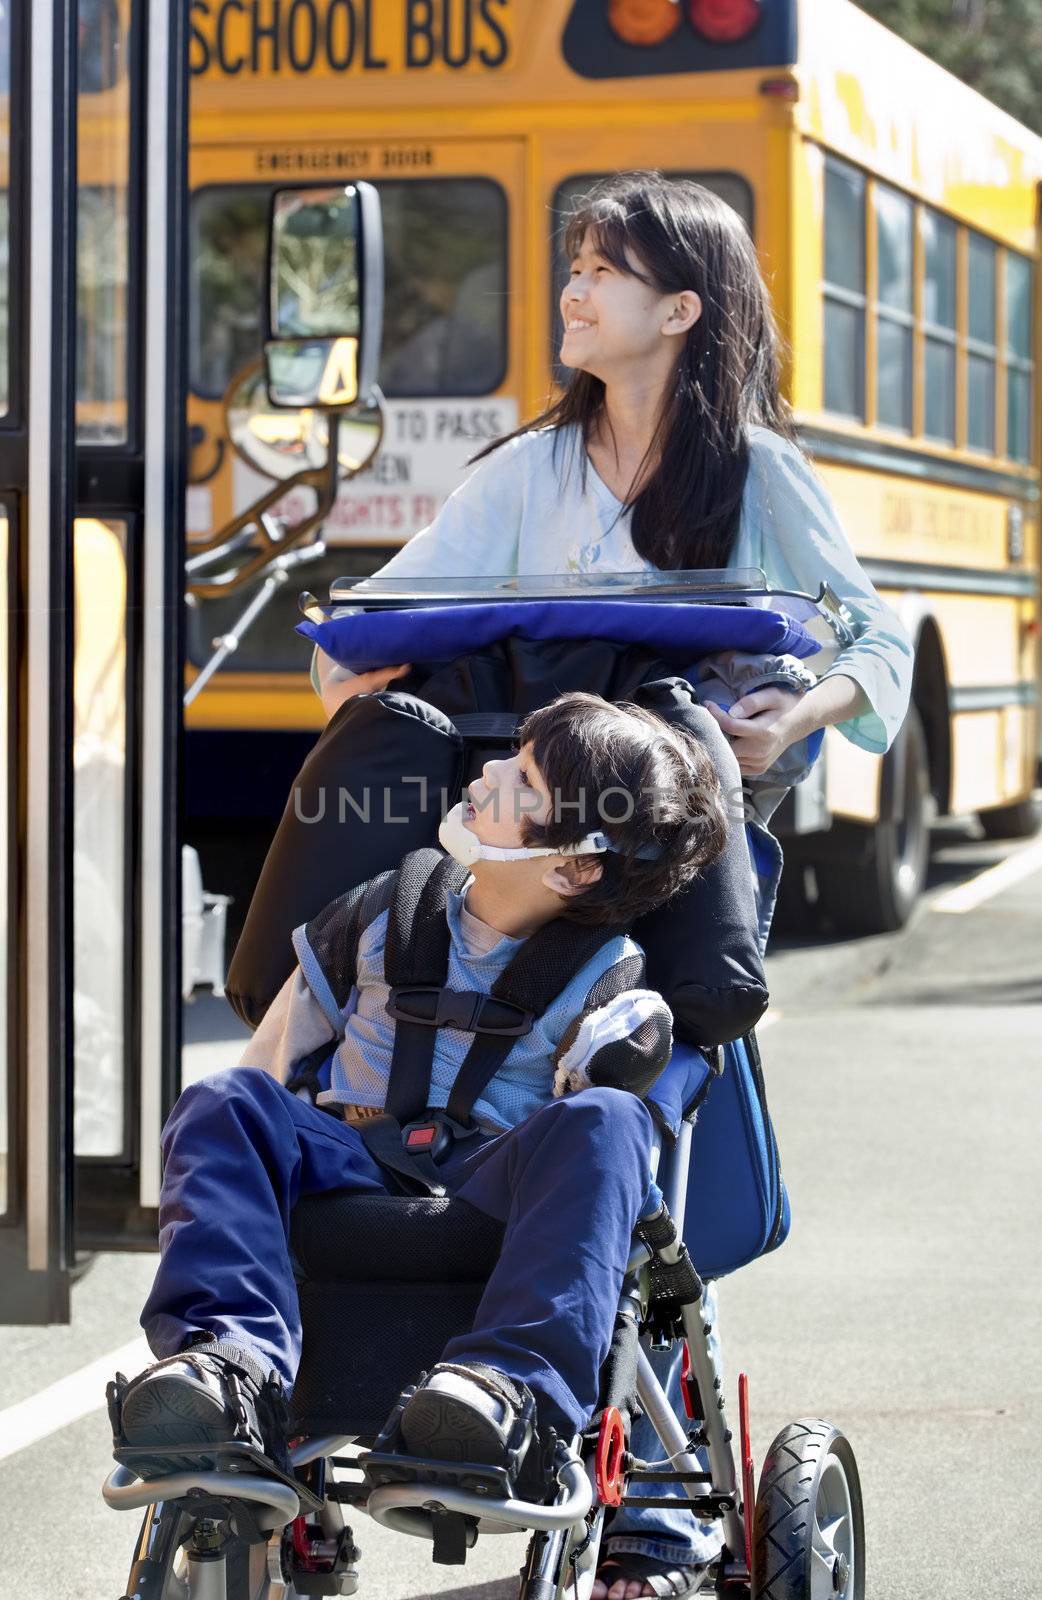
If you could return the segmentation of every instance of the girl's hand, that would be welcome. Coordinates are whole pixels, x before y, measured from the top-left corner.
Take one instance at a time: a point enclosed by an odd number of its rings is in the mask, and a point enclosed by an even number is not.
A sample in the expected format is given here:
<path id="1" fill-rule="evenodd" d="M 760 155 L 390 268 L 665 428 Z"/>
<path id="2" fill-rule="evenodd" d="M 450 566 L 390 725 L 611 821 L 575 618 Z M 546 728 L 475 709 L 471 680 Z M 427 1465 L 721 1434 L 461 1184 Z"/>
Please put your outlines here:
<path id="1" fill-rule="evenodd" d="M 789 745 L 802 736 L 792 725 L 791 714 L 802 695 L 777 687 L 768 687 L 753 692 L 741 698 L 726 712 L 710 700 L 706 705 L 731 743 L 743 776 L 760 776 L 769 769 Z"/>
<path id="2" fill-rule="evenodd" d="M 386 688 L 393 680 L 407 674 L 411 669 L 411 664 L 403 664 L 398 666 L 375 669 L 357 675 L 345 680 L 334 680 L 327 683 L 322 691 L 322 703 L 328 718 L 332 718 L 338 708 L 347 700 L 361 694 L 374 693 Z"/>

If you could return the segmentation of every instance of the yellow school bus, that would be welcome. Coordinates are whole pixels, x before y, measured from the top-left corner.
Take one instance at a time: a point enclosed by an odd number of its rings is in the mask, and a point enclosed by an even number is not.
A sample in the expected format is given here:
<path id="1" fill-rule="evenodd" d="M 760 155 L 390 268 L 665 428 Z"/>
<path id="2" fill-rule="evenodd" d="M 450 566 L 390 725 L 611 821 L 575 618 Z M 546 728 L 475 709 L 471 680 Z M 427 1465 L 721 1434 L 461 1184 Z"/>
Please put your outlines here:
<path id="1" fill-rule="evenodd" d="M 753 234 L 789 353 L 783 378 L 803 436 L 869 574 L 905 621 L 918 646 L 913 716 L 894 753 L 880 761 L 829 732 L 820 780 L 797 791 L 787 817 L 793 859 L 815 869 L 819 899 L 845 927 L 882 930 L 904 921 L 922 883 L 931 813 L 978 811 L 993 835 L 1027 831 L 1038 749 L 1038 293 L 1040 140 L 844 0 L 202 0 L 192 0 L 190 410 L 192 452 L 187 507 L 188 539 L 207 536 L 262 485 L 228 445 L 221 402 L 230 381 L 259 354 L 266 209 L 271 189 L 289 183 L 365 177 L 383 198 L 387 281 L 382 383 L 389 404 L 385 445 L 368 470 L 345 485 L 325 532 L 331 551 L 308 584 L 318 593 L 334 574 L 372 571 L 435 513 L 477 447 L 543 407 L 555 377 L 559 214 L 600 174 L 641 166 L 699 178 L 736 207 Z M 238 734 L 251 740 L 253 782 L 260 737 L 306 740 L 321 723 L 288 599 L 270 611 L 190 709 L 189 730 L 210 740 L 212 782 Z M 226 597 L 189 613 L 189 653 L 198 664 L 242 604 Z"/>

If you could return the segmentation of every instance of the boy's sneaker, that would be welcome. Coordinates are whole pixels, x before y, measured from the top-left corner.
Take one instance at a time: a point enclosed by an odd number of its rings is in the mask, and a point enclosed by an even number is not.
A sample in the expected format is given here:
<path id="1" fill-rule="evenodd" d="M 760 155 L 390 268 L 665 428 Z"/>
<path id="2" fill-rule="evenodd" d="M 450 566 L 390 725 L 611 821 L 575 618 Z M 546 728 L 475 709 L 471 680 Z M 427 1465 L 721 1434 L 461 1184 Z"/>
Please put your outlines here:
<path id="1" fill-rule="evenodd" d="M 266 1372 L 250 1351 L 229 1342 L 212 1340 L 195 1344 L 173 1356 L 159 1361 L 128 1382 L 120 1373 L 107 1390 L 115 1456 L 145 1478 L 186 1471 L 207 1471 L 215 1469 L 218 1459 L 206 1446 L 238 1445 L 269 1459 L 280 1473 L 288 1471 L 285 1400 L 277 1375 Z"/>
<path id="2" fill-rule="evenodd" d="M 537 1433 L 535 1399 L 526 1384 L 484 1364 L 439 1362 L 409 1397 L 402 1412 L 400 1427 L 402 1440 L 411 1455 L 435 1461 L 489 1465 L 507 1470 L 521 1498 L 543 1501 L 548 1485 L 546 1464 Z"/>

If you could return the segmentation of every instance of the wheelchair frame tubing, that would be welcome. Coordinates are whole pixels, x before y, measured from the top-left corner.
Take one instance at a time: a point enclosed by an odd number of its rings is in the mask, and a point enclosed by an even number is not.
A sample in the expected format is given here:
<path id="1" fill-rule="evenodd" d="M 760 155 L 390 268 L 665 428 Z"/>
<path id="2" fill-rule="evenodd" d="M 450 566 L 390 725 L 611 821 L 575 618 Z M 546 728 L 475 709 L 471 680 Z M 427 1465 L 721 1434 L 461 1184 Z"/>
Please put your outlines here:
<path id="1" fill-rule="evenodd" d="M 190 1600 L 227 1600 L 227 1562 L 223 1552 L 213 1557 L 202 1558 L 190 1549 L 188 1554 L 187 1577 L 188 1581 L 187 1594 Z"/>
<path id="2" fill-rule="evenodd" d="M 573 1542 L 574 1530 L 564 1529 L 551 1532 L 534 1532 L 529 1542 L 517 1600 L 563 1600 L 570 1596 L 582 1597 L 588 1594 L 595 1575 L 603 1533 L 604 1511 L 602 1507 L 597 1510 L 593 1524 L 582 1544 L 576 1548 Z"/>
<path id="3" fill-rule="evenodd" d="M 182 1596 L 168 1590 L 168 1580 L 172 1577 L 185 1516 L 183 1508 L 178 1502 L 154 1502 L 146 1508 L 125 1593 L 125 1600 L 182 1600 Z"/>

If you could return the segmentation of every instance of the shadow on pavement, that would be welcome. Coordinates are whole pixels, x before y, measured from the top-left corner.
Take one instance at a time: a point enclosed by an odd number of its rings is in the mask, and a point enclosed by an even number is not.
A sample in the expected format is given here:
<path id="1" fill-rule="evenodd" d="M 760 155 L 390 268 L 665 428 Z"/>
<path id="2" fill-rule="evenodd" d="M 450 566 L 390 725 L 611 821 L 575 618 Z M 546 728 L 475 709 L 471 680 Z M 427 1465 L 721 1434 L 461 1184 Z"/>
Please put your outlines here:
<path id="1" fill-rule="evenodd" d="M 513 1600 L 517 1593 L 518 1581 L 516 1575 L 504 1580 L 479 1584 L 468 1587 L 454 1588 L 451 1592 L 454 1600 Z M 445 1600 L 444 1592 L 437 1595 L 416 1595 L 412 1600 Z"/>
<path id="2" fill-rule="evenodd" d="M 896 990 L 888 996 L 888 1004 L 895 1006 L 951 1006 L 954 1002 L 961 1006 L 1006 1008 L 1042 1004 L 1042 977 L 1013 980 L 1007 982 L 991 980 L 977 984 L 962 984 L 954 991 L 950 982 Z"/>

